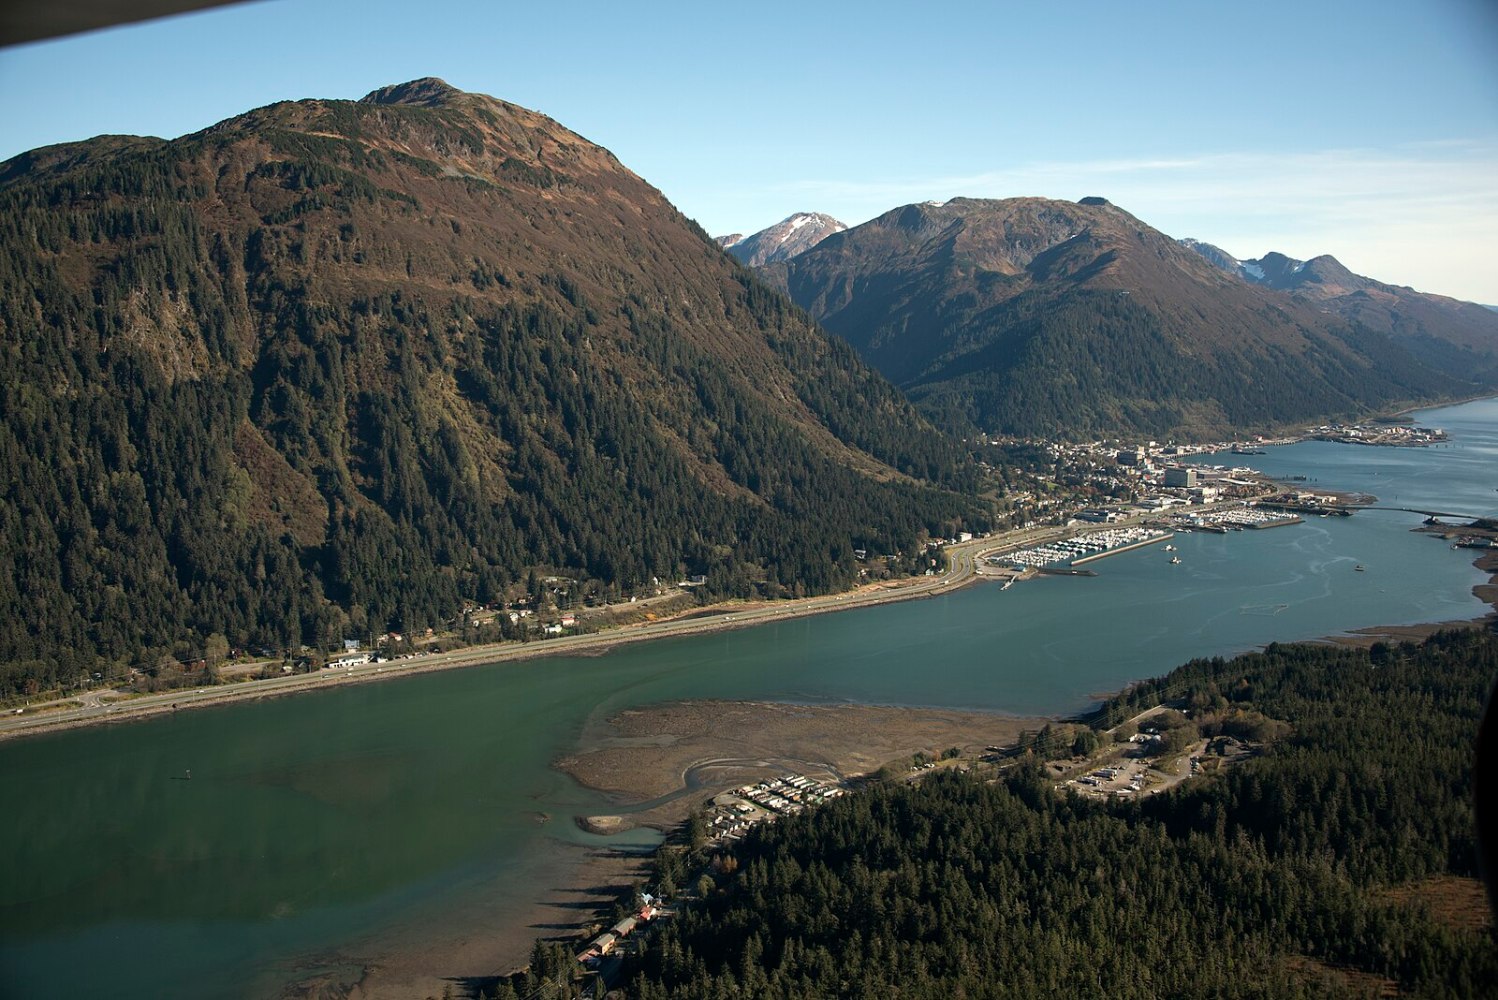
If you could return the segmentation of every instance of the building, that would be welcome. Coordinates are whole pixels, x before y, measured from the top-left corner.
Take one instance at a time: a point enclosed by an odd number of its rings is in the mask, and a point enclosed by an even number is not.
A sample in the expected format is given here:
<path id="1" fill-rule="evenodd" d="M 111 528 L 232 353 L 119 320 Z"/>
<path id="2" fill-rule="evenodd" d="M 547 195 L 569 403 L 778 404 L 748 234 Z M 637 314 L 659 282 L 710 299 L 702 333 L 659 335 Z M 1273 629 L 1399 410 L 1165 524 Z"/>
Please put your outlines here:
<path id="1" fill-rule="evenodd" d="M 1195 469 L 1183 466 L 1175 466 L 1166 469 L 1164 475 L 1164 485 L 1168 487 L 1183 488 L 1194 488 L 1197 484 L 1197 473 Z"/>
<path id="2" fill-rule="evenodd" d="M 1142 461 L 1142 457 L 1138 451 L 1120 451 L 1117 455 L 1117 464 L 1127 466 L 1135 466 L 1140 465 Z"/>

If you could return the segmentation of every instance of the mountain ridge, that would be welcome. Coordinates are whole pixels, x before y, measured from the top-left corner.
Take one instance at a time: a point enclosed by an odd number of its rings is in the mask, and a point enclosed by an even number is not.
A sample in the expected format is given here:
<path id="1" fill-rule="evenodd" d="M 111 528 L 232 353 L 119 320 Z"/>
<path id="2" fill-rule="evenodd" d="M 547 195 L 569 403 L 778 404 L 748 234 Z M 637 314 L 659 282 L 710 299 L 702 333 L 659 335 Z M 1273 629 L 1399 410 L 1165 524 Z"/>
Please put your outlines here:
<path id="1" fill-rule="evenodd" d="M 1429 399 L 1459 397 L 1471 383 L 1466 369 L 1433 351 L 1420 361 L 1381 331 L 1329 316 L 1308 304 L 1249 284 L 1101 197 L 1074 203 L 1041 198 L 963 199 L 900 206 L 788 261 L 762 267 L 761 273 L 831 330 L 845 338 L 934 418 L 950 427 L 1042 436 L 1129 433 L 1209 437 L 1362 414 Z"/>
<path id="2" fill-rule="evenodd" d="M 1418 357 L 1448 369 L 1498 373 L 1498 321 L 1488 307 L 1355 274 L 1333 256 L 1324 254 L 1302 261 L 1274 251 L 1258 259 L 1238 260 L 1219 248 L 1190 239 L 1182 242 L 1211 262 L 1246 281 L 1286 293 L 1296 299 L 1392 337 Z"/>
<path id="3" fill-rule="evenodd" d="M 845 224 L 830 216 L 819 213 L 797 212 L 776 224 L 751 235 L 733 234 L 716 238 L 716 242 L 739 261 L 750 267 L 758 267 L 787 260 L 807 251 L 825 239 L 848 228 Z"/>
<path id="4" fill-rule="evenodd" d="M 223 633 L 231 644 L 289 649 L 449 622 L 467 605 L 524 598 L 529 576 L 558 574 L 600 598 L 686 575 L 703 575 L 708 593 L 775 596 L 840 588 L 858 577 L 855 547 L 913 560 L 924 538 L 982 514 L 954 492 L 972 473 L 958 446 L 934 431 L 884 379 L 731 261 L 659 193 L 605 150 L 538 113 L 429 79 L 377 89 L 366 101 L 301 100 L 260 107 L 175 141 L 115 137 L 28 152 L 0 166 L 0 426 L 0 452 L 14 476 L 0 499 L 0 537 L 10 561 L 0 576 L 0 610 L 16 626 L 0 635 L 0 685 L 11 691 L 88 671 L 156 670 L 159 656 Z"/>

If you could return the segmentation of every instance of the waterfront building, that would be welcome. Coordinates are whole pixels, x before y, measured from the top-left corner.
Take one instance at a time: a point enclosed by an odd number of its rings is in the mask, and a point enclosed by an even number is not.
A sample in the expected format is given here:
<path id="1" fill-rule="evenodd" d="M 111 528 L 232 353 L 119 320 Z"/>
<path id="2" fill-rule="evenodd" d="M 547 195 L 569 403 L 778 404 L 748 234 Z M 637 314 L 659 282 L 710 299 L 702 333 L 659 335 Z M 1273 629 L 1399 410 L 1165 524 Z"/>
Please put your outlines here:
<path id="1" fill-rule="evenodd" d="M 1164 482 L 1165 487 L 1182 488 L 1194 488 L 1197 484 L 1197 471 L 1191 468 L 1178 466 L 1165 469 Z"/>

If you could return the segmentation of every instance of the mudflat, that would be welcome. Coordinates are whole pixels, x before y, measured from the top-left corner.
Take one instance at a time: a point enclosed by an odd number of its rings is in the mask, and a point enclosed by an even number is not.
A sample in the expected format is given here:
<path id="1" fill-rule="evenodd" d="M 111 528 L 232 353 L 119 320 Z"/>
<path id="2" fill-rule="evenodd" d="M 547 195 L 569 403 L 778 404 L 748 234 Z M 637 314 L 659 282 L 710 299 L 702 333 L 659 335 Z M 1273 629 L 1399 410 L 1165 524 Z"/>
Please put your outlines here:
<path id="1" fill-rule="evenodd" d="M 560 759 L 558 766 L 583 784 L 616 799 L 620 808 L 612 815 L 578 818 L 584 828 L 605 834 L 644 825 L 666 829 L 683 820 L 695 806 L 719 792 L 771 776 L 794 773 L 830 780 L 852 780 L 921 751 L 935 756 L 954 746 L 966 755 L 1014 742 L 1022 730 L 1039 728 L 1048 720 L 953 710 L 856 705 L 807 705 L 709 700 L 670 703 L 625 711 L 586 728 L 577 752 Z"/>

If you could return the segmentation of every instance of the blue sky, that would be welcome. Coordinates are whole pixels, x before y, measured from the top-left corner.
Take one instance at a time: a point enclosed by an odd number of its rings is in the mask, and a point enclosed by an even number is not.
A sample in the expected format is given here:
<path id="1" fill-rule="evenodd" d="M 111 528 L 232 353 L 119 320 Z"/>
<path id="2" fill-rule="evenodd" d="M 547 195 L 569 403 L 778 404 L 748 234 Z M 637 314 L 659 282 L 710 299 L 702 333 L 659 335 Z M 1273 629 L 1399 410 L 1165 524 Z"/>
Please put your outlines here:
<path id="1" fill-rule="evenodd" d="M 822 210 L 854 225 L 907 202 L 954 197 L 1105 196 L 1166 233 L 1211 241 L 1242 258 L 1276 250 L 1300 257 L 1331 252 L 1355 271 L 1391 282 L 1498 305 L 1498 5 L 1488 0 L 1191 2 L 911 3 L 566 3 L 262 0 L 244 5 L 0 51 L 0 159 L 43 144 L 114 132 L 175 137 L 273 100 L 359 97 L 378 86 L 427 75 L 540 110 L 611 151 L 712 233 L 752 232 L 799 210 Z"/>

